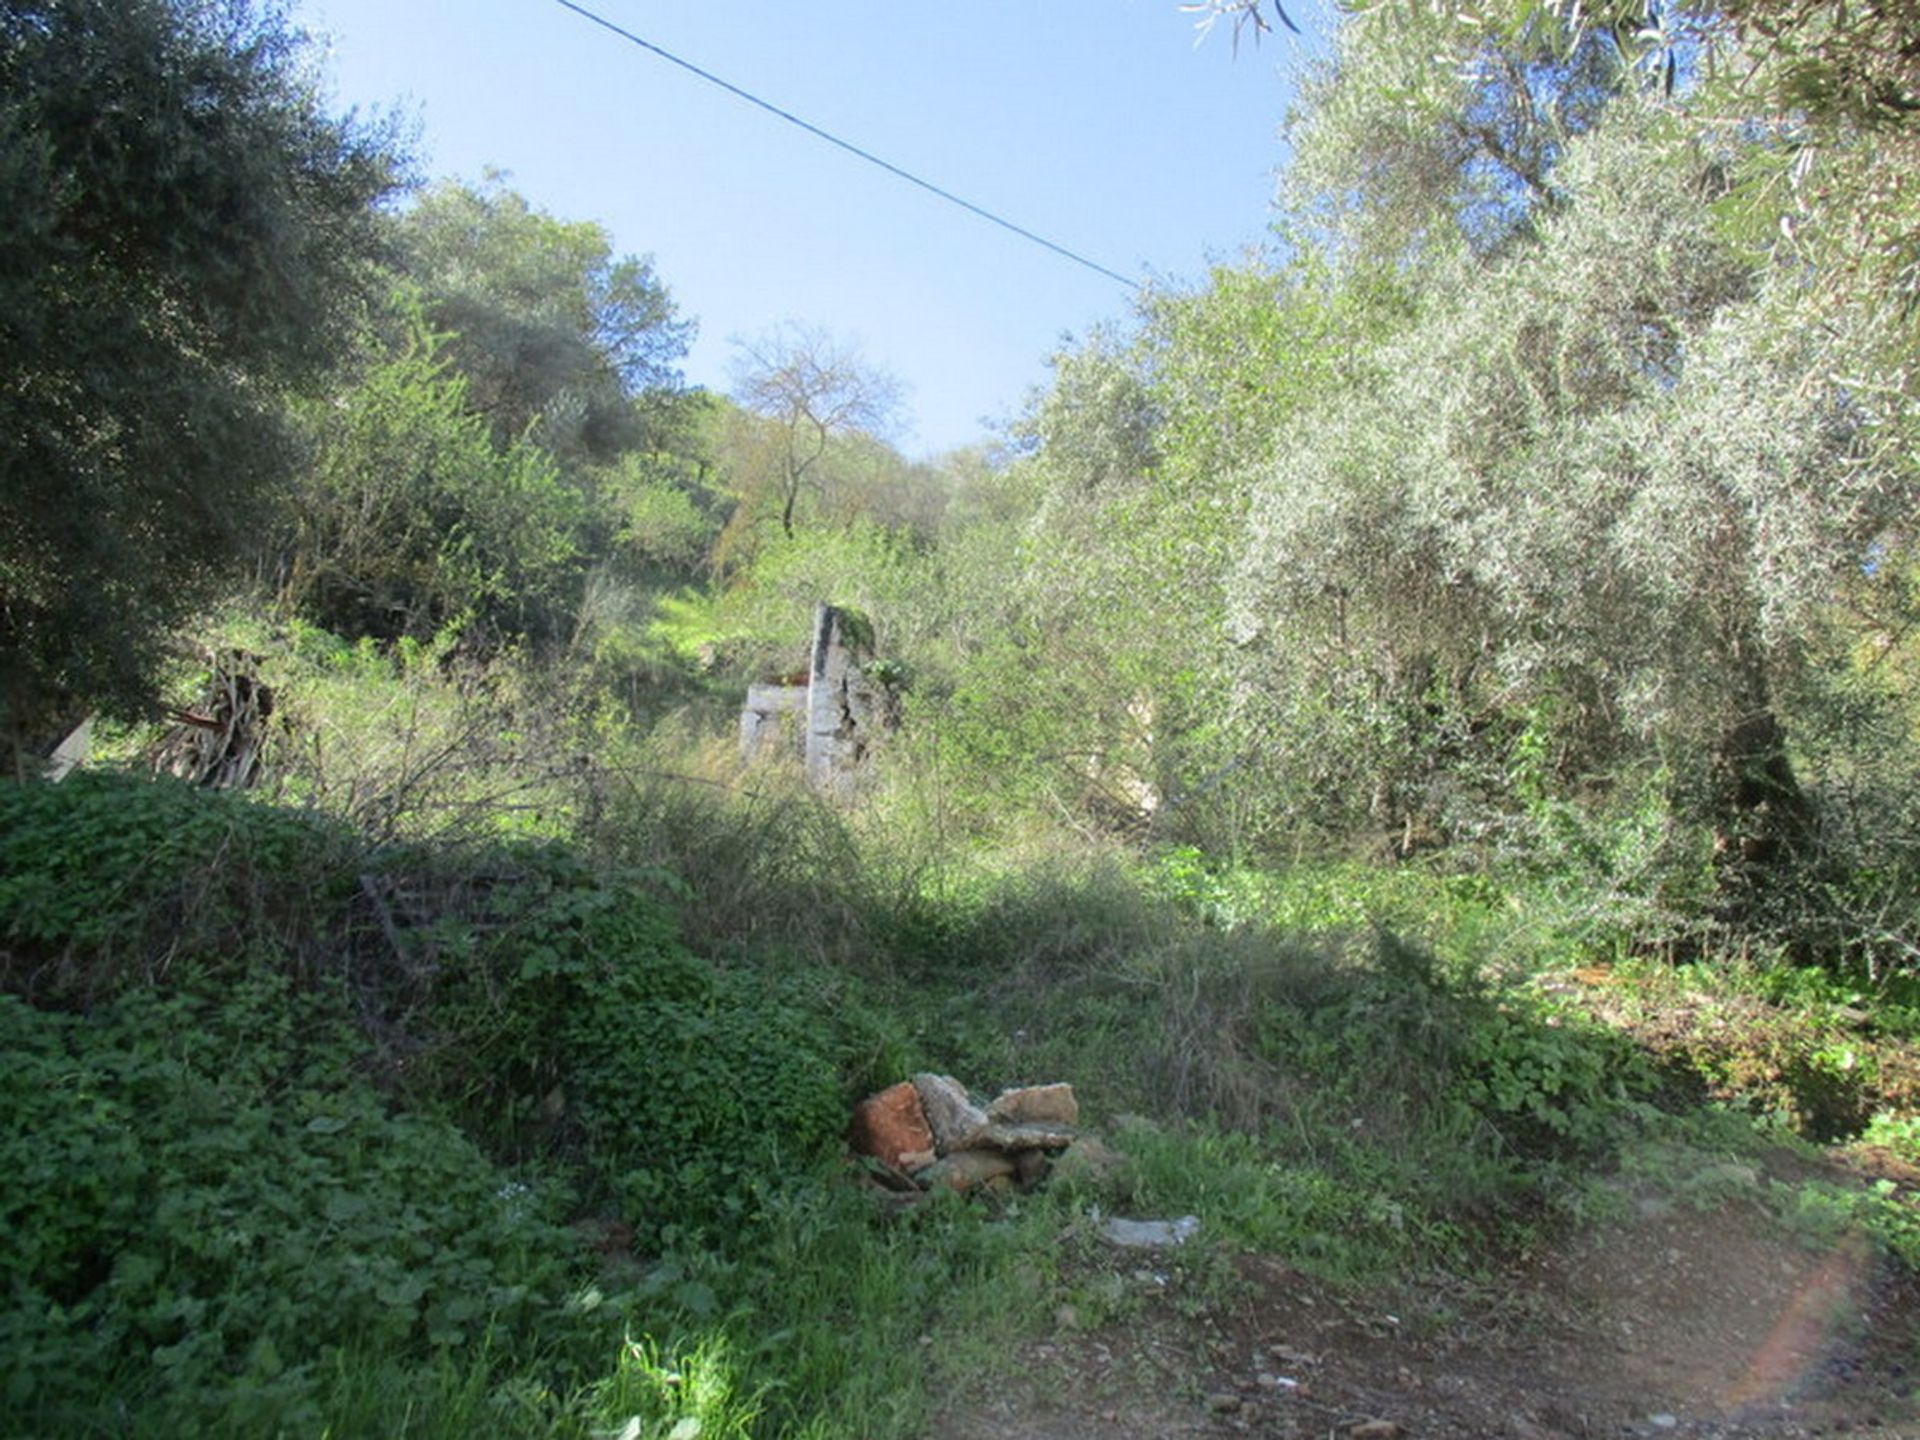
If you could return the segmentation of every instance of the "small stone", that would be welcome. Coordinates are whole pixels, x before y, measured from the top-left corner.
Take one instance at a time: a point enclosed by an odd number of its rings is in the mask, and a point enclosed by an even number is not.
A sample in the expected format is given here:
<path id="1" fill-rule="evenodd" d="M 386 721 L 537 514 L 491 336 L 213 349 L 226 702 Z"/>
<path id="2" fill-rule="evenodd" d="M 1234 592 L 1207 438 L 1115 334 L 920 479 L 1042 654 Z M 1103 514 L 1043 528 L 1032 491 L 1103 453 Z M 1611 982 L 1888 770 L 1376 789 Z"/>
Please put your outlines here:
<path id="1" fill-rule="evenodd" d="M 897 1168 L 910 1173 L 924 1169 L 934 1163 L 938 1154 L 931 1148 L 904 1152 L 898 1158 Z"/>
<path id="2" fill-rule="evenodd" d="M 1239 1396 L 1231 1393 L 1219 1392 L 1207 1396 L 1206 1407 L 1210 1413 L 1224 1415 L 1237 1413 L 1243 1404 Z"/>
<path id="3" fill-rule="evenodd" d="M 1078 1120 L 1078 1104 L 1071 1084 L 1057 1083 L 1045 1085 L 1024 1087 L 1004 1091 L 987 1106 L 986 1114 L 990 1120 L 1021 1124 L 1038 1122 L 1067 1126 L 1073 1126 Z"/>
<path id="4" fill-rule="evenodd" d="M 1347 1432 L 1351 1440 L 1397 1440 L 1406 1433 L 1398 1423 L 1382 1419 L 1371 1419 L 1354 1425 Z"/>
<path id="5" fill-rule="evenodd" d="M 855 1109 L 849 1131 L 849 1142 L 856 1152 L 874 1157 L 887 1166 L 897 1169 L 917 1168 L 904 1164 L 907 1155 L 934 1149 L 934 1137 L 929 1128 L 917 1088 L 912 1082 L 903 1081 L 861 1101 Z"/>
<path id="6" fill-rule="evenodd" d="M 930 1189 L 944 1187 L 963 1192 L 983 1185 L 1010 1184 L 1015 1171 L 1015 1162 L 1000 1153 L 986 1150 L 964 1150 L 945 1156 L 926 1169 L 916 1178 Z"/>
<path id="7" fill-rule="evenodd" d="M 985 1112 L 973 1103 L 963 1086 L 951 1077 L 921 1072 L 912 1079 L 931 1133 L 931 1144 L 942 1156 L 972 1148 L 986 1129 L 988 1122 Z"/>
<path id="8" fill-rule="evenodd" d="M 1181 1245 L 1198 1231 L 1200 1223 L 1196 1216 L 1186 1216 L 1173 1220 L 1133 1220 L 1116 1217 L 1106 1220 L 1099 1233 L 1108 1243 L 1127 1248 L 1161 1248 Z"/>
<path id="9" fill-rule="evenodd" d="M 1680 1422 L 1674 1414 L 1662 1412 L 1648 1416 L 1649 1423 L 1657 1429 L 1676 1429 Z"/>
<path id="10" fill-rule="evenodd" d="M 1071 1304 L 1062 1304 L 1054 1311 L 1054 1320 L 1057 1328 L 1064 1330 L 1078 1330 L 1081 1326 L 1081 1319 L 1077 1308 Z"/>

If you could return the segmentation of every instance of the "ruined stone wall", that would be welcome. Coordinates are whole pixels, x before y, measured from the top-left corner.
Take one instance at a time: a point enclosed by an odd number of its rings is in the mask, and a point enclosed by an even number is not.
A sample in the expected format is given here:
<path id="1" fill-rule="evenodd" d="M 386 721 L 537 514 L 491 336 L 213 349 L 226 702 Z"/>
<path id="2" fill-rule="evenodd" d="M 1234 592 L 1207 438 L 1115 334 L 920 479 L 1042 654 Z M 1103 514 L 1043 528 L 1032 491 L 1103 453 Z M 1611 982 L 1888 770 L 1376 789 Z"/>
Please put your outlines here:
<path id="1" fill-rule="evenodd" d="M 800 685 L 755 684 L 750 686 L 740 719 L 740 749 L 742 758 L 750 762 L 780 758 L 803 759 L 805 752 L 806 718 L 808 707 L 808 687 Z"/>
<path id="2" fill-rule="evenodd" d="M 823 604 L 816 608 L 814 642 L 808 690 L 808 724 L 805 763 L 806 778 L 815 788 L 839 798 L 849 798 L 858 785 L 871 746 L 882 722 L 884 694 L 863 668 L 872 660 L 871 633 L 861 618 L 838 607 Z"/>
<path id="3" fill-rule="evenodd" d="M 741 716 L 740 745 L 744 759 L 773 759 L 796 753 L 782 737 L 798 734 L 797 750 L 807 781 L 815 788 L 838 799 L 849 799 L 856 793 L 877 735 L 889 722 L 887 690 L 866 673 L 872 658 L 872 634 L 866 621 L 855 612 L 823 603 L 816 608 L 808 678 L 805 686 L 751 685 Z"/>

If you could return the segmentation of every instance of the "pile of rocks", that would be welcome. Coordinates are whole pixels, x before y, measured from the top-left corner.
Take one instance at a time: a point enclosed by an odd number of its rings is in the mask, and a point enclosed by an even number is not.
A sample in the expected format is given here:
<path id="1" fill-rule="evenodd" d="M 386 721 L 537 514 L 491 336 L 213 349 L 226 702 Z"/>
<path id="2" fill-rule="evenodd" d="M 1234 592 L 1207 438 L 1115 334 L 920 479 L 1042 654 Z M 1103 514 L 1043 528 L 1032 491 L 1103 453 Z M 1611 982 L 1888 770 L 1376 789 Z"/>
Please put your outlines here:
<path id="1" fill-rule="evenodd" d="M 865 1099 L 855 1110 L 848 1138 L 856 1153 L 870 1158 L 876 1178 L 895 1190 L 1032 1188 L 1060 1166 L 1106 1171 L 1120 1158 L 1077 1126 L 1080 1111 L 1071 1084 L 1059 1083 L 1008 1089 L 984 1106 L 976 1104 L 963 1085 L 951 1077 L 924 1072 Z"/>

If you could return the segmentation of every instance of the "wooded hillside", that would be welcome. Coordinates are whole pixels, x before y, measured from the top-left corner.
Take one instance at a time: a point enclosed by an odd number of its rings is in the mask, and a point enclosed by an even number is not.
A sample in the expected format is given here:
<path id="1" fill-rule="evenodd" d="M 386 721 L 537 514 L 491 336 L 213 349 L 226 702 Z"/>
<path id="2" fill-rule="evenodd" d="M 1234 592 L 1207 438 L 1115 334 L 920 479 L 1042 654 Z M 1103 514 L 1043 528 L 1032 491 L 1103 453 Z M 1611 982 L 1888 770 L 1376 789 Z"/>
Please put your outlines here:
<path id="1" fill-rule="evenodd" d="M 973 1405 L 1043 1335 L 1032 1388 L 1082 1391 L 1089 1335 L 1139 1357 L 1141 1433 L 1450 1434 L 1605 1434 L 1674 1406 L 1688 1435 L 1807 1435 L 1815 1401 L 1908 1424 L 1916 1316 L 1896 1314 L 1854 1388 L 1782 1389 L 1764 1425 L 1715 1391 L 1555 1374 L 1585 1409 L 1515 1411 L 1504 1390 L 1367 1389 L 1359 1349 L 1327 1356 L 1321 1411 L 1206 1368 L 1288 1311 L 1271 1265 L 1342 1313 L 1398 1306 L 1416 1367 L 1494 1316 L 1521 1263 L 1695 1206 L 1722 1207 L 1770 1258 L 1796 1238 L 1848 1258 L 1848 1295 L 1911 1296 L 1920 1235 L 1920 325 L 1920 32 L 1907 12 L 1820 3 L 1379 5 L 1342 10 L 1300 85 L 1271 247 L 1186 285 L 1146 285 L 1109 324 L 1063 347 L 1020 418 L 963 452 L 909 458 L 899 381 L 835 332 L 769 315 L 720 395 L 683 377 L 693 327 L 666 276 L 592 220 L 553 216 L 499 174 L 416 185 L 398 132 L 327 113 L 317 53 L 277 10 L 234 0 L 0 0 L 0 1082 L 0 1433 L 869 1436 L 989 1434 Z M 966 1076 L 985 1093 L 1069 1081 L 1113 1165 L 954 1195 L 845 1148 L 855 1102 L 921 1074 Z M 818 606 L 833 610 L 845 782 L 810 790 L 783 714 L 819 724 Z M 1195 1221 L 1147 1270 L 1098 1238 L 1110 1214 Z M 1199 6 L 1247 44 L 1307 17 L 1248 0 Z M 1047 1409 L 1015 1384 L 1010 1436 Z"/>

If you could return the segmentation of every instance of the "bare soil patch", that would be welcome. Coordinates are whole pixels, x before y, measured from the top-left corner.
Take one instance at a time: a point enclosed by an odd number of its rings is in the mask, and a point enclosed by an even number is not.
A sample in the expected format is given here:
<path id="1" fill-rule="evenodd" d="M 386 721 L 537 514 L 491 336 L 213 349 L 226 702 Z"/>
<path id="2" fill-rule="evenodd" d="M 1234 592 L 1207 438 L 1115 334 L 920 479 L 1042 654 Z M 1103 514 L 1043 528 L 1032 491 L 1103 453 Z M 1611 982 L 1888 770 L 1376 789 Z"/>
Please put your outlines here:
<path id="1" fill-rule="evenodd" d="M 1065 1323 L 1026 1346 L 1006 1374 L 945 1402 L 932 1432 L 936 1440 L 1070 1440 L 1245 1436 L 1428 1440 L 1580 1440 L 1639 1435 L 1714 1440 L 1790 1440 L 1818 1436 L 1920 1438 L 1920 1280 L 1856 1235 L 1815 1243 L 1788 1231 L 1754 1199 L 1735 1194 L 1692 1205 L 1621 1185 L 1617 1213 L 1504 1264 L 1492 1282 L 1433 1281 L 1359 1296 L 1305 1278 L 1278 1256 L 1240 1255 L 1228 1297 L 1200 1304 L 1168 1266 L 1116 1251 L 1112 1270 L 1142 1291 L 1139 1306 L 1125 1320 L 1084 1331 Z"/>

